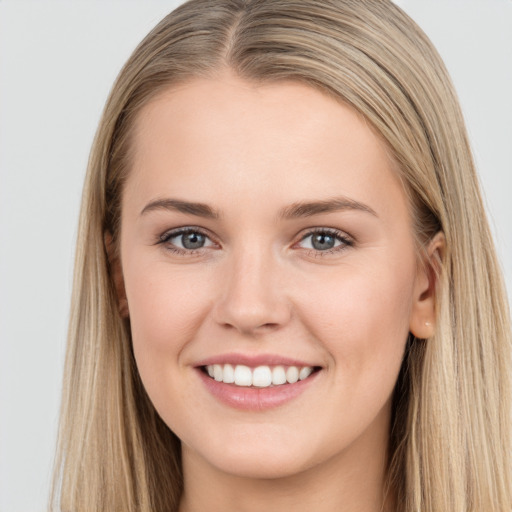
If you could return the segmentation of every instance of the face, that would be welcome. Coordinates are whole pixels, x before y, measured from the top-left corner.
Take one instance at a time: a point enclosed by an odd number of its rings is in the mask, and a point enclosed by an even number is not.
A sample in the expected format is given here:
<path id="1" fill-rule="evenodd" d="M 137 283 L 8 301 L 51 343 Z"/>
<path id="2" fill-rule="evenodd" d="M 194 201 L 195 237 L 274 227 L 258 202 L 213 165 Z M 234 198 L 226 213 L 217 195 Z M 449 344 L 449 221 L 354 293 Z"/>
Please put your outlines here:
<path id="1" fill-rule="evenodd" d="M 122 281 L 117 283 L 127 302 L 136 361 L 145 388 L 158 413 L 182 441 L 183 455 L 226 473 L 257 477 L 288 476 L 356 453 L 358 458 L 372 457 L 388 437 L 391 397 L 410 330 L 419 335 L 431 312 L 428 280 L 418 266 L 407 200 L 385 147 L 361 116 L 348 107 L 303 84 L 291 82 L 258 86 L 227 74 L 215 80 L 198 79 L 165 92 L 143 108 L 135 127 L 133 164 L 123 192 L 120 245 Z"/>

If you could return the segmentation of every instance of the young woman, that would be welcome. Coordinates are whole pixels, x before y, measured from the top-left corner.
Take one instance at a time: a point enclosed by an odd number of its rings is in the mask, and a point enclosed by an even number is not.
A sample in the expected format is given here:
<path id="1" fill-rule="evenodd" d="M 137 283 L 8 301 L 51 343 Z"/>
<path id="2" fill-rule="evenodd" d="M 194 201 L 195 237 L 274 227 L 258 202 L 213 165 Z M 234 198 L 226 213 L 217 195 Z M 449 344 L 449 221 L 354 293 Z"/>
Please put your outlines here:
<path id="1" fill-rule="evenodd" d="M 445 68 L 423 32 L 391 1 L 315 0 L 190 0 L 165 18 L 136 49 L 114 84 L 94 142 L 83 197 L 53 507 L 65 511 L 239 511 L 266 510 L 466 512 L 508 511 L 512 509 L 510 434 L 510 331 L 509 310 L 484 211 L 460 109 Z"/>

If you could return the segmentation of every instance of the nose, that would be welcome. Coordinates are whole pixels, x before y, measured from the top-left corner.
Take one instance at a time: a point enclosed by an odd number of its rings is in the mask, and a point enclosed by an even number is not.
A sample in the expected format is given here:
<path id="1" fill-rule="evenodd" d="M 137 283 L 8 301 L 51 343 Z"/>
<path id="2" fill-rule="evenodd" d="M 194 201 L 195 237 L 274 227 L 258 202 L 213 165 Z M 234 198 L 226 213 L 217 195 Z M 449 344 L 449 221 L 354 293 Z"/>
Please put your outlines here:
<path id="1" fill-rule="evenodd" d="M 254 335 L 272 330 L 276 330 L 285 325 L 291 319 L 291 306 L 284 289 L 282 272 L 273 256 L 269 253 L 265 254 L 261 251 L 252 251 L 247 248 L 237 255 L 233 254 L 231 260 L 226 265 L 218 300 L 215 306 L 215 317 L 218 324 L 228 329 L 234 329 L 240 333 L 247 335 Z"/>

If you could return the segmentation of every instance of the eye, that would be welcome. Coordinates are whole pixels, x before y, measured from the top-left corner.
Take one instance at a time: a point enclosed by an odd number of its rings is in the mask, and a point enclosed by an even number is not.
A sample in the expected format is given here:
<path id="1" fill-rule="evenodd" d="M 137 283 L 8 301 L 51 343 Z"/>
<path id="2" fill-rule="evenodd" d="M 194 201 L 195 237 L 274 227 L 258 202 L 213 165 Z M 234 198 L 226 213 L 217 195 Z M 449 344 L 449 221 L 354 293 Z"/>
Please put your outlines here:
<path id="1" fill-rule="evenodd" d="M 188 227 L 167 232 L 160 236 L 158 243 L 162 244 L 170 251 L 182 254 L 192 254 L 201 249 L 215 245 L 203 231 L 194 227 Z"/>
<path id="2" fill-rule="evenodd" d="M 332 229 L 323 228 L 311 231 L 304 236 L 299 243 L 304 248 L 313 252 L 320 253 L 325 253 L 329 254 L 341 251 L 353 245 L 353 241 L 340 231 Z"/>

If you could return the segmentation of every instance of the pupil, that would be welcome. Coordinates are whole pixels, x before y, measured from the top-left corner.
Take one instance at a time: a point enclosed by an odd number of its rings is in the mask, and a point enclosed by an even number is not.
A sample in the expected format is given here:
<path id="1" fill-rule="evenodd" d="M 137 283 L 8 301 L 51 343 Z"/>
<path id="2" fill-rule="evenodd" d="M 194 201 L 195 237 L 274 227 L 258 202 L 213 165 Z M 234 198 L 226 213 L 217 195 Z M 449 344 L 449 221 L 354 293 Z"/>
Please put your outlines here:
<path id="1" fill-rule="evenodd" d="M 329 249 L 334 247 L 335 238 L 330 235 L 326 234 L 315 234 L 313 238 L 312 244 L 315 249 L 322 250 Z"/>
<path id="2" fill-rule="evenodd" d="M 204 243 L 204 235 L 197 233 L 189 233 L 182 236 L 182 242 L 184 247 L 188 249 L 196 249 L 202 247 Z"/>

